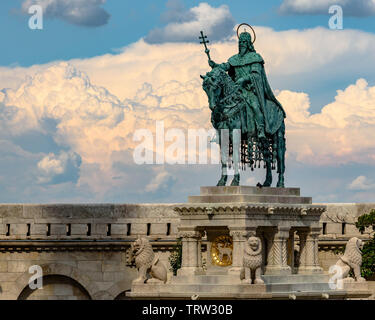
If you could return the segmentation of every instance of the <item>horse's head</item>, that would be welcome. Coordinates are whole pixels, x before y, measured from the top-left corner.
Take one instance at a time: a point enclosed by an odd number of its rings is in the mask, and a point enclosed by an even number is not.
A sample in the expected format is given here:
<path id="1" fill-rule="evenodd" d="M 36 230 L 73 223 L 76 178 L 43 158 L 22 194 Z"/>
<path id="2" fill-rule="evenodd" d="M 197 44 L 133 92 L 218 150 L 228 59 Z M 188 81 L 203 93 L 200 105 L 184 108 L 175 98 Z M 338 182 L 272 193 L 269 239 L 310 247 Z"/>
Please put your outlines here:
<path id="1" fill-rule="evenodd" d="M 209 104 L 210 110 L 214 110 L 217 105 L 223 94 L 224 85 L 224 81 L 226 74 L 223 70 L 217 67 L 211 71 L 209 72 L 204 76 L 200 75 L 203 80 L 203 89 L 206 93 L 208 97 Z"/>

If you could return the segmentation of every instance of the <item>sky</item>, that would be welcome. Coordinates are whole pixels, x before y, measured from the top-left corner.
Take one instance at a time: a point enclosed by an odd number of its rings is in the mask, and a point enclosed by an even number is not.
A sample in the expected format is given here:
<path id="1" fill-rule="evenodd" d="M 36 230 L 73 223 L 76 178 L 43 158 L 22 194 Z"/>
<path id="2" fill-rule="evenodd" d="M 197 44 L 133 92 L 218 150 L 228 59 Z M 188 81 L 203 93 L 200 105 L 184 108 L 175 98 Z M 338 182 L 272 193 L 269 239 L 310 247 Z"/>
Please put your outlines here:
<path id="1" fill-rule="evenodd" d="M 210 113 L 199 75 L 209 71 L 206 57 L 198 39 L 200 29 L 208 35 L 212 59 L 221 64 L 237 52 L 236 26 L 243 22 L 251 24 L 257 33 L 255 48 L 262 55 L 270 84 L 286 112 L 286 136 L 287 140 L 286 187 L 300 187 L 303 195 L 313 197 L 313 202 L 375 202 L 375 0 L 282 0 L 254 1 L 145 0 L 136 2 L 127 0 L 1 0 L 0 5 L 0 32 L 3 44 L 0 55 L 0 203 L 104 202 L 128 203 L 141 202 L 185 202 L 189 195 L 198 194 L 200 185 L 215 185 L 220 175 L 220 166 L 216 164 L 136 164 L 133 155 L 140 142 L 134 141 L 135 131 L 146 128 L 155 134 L 156 121 L 164 121 L 165 133 L 170 129 L 182 130 L 186 135 L 189 129 L 210 129 Z M 33 15 L 28 9 L 37 4 L 43 9 L 43 29 L 30 29 L 29 22 Z M 328 13 L 331 5 L 340 5 L 343 13 L 343 29 L 330 29 L 329 22 L 335 13 Z M 263 181 L 265 171 L 243 171 L 241 184 L 252 185 Z"/>

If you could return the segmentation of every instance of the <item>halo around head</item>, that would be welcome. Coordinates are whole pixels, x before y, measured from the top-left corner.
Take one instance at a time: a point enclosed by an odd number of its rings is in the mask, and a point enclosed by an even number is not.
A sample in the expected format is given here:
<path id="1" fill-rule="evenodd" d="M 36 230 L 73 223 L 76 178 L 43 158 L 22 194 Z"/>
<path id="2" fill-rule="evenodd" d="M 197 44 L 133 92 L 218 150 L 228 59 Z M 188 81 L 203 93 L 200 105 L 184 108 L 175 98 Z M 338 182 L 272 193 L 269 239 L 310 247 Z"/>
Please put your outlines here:
<path id="1" fill-rule="evenodd" d="M 253 28 L 253 27 L 246 23 L 241 23 L 237 28 L 237 36 L 239 39 L 239 31 L 240 27 L 244 25 L 249 27 L 252 31 L 253 33 L 253 39 L 252 43 L 253 45 L 256 40 L 256 34 Z"/>

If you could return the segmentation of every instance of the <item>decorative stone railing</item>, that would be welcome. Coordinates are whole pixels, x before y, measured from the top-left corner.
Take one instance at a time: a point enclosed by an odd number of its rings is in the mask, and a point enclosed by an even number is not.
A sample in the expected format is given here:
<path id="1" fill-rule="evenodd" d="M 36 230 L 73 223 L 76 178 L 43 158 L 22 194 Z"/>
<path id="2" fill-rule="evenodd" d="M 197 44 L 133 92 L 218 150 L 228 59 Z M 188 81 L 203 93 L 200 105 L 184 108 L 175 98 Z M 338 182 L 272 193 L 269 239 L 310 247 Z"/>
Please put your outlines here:
<path id="1" fill-rule="evenodd" d="M 34 205 L 11 204 L 7 205 L 0 205 L 0 240 L 16 240 L 39 239 L 47 240 L 58 239 L 125 239 L 140 236 L 147 236 L 151 238 L 160 238 L 167 239 L 176 238 L 177 226 L 179 219 L 173 209 L 173 205 L 149 205 L 145 204 L 139 205 L 88 204 L 66 205 Z"/>
<path id="2" fill-rule="evenodd" d="M 36 204 L 1 204 L 0 209 L 0 240 L 25 240 L 40 239 L 49 240 L 66 239 L 133 239 L 138 236 L 147 236 L 151 239 L 177 239 L 177 227 L 179 223 L 179 213 L 173 210 L 179 204 L 46 204 L 42 205 Z M 324 247 L 344 244 L 350 237 L 355 236 L 365 240 L 370 237 L 368 233 L 360 234 L 354 224 L 356 217 L 375 208 L 375 204 L 369 203 L 367 204 L 326 204 L 327 210 L 320 220 L 322 230 L 319 236 L 319 245 Z M 280 211 L 283 207 L 271 208 L 267 207 L 261 208 L 255 208 L 249 206 L 235 208 L 238 212 L 265 209 L 271 215 Z M 218 213 L 225 208 L 220 206 L 216 208 L 208 208 Z M 206 208 L 197 206 L 197 210 L 207 210 Z M 296 211 L 296 214 L 304 214 L 305 212 Z"/>

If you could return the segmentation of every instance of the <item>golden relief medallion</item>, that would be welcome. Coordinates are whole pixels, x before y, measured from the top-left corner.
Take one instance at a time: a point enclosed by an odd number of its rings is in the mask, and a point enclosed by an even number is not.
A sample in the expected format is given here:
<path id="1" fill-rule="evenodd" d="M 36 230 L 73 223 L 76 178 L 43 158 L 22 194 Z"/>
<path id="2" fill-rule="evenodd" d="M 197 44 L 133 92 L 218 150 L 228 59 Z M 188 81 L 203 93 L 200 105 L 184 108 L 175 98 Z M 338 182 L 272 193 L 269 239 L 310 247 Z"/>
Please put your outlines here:
<path id="1" fill-rule="evenodd" d="M 227 235 L 223 235 L 219 236 L 212 242 L 211 247 L 211 255 L 213 264 L 219 266 L 228 266 L 232 265 L 232 258 L 233 244 L 232 237 L 231 237 Z"/>

